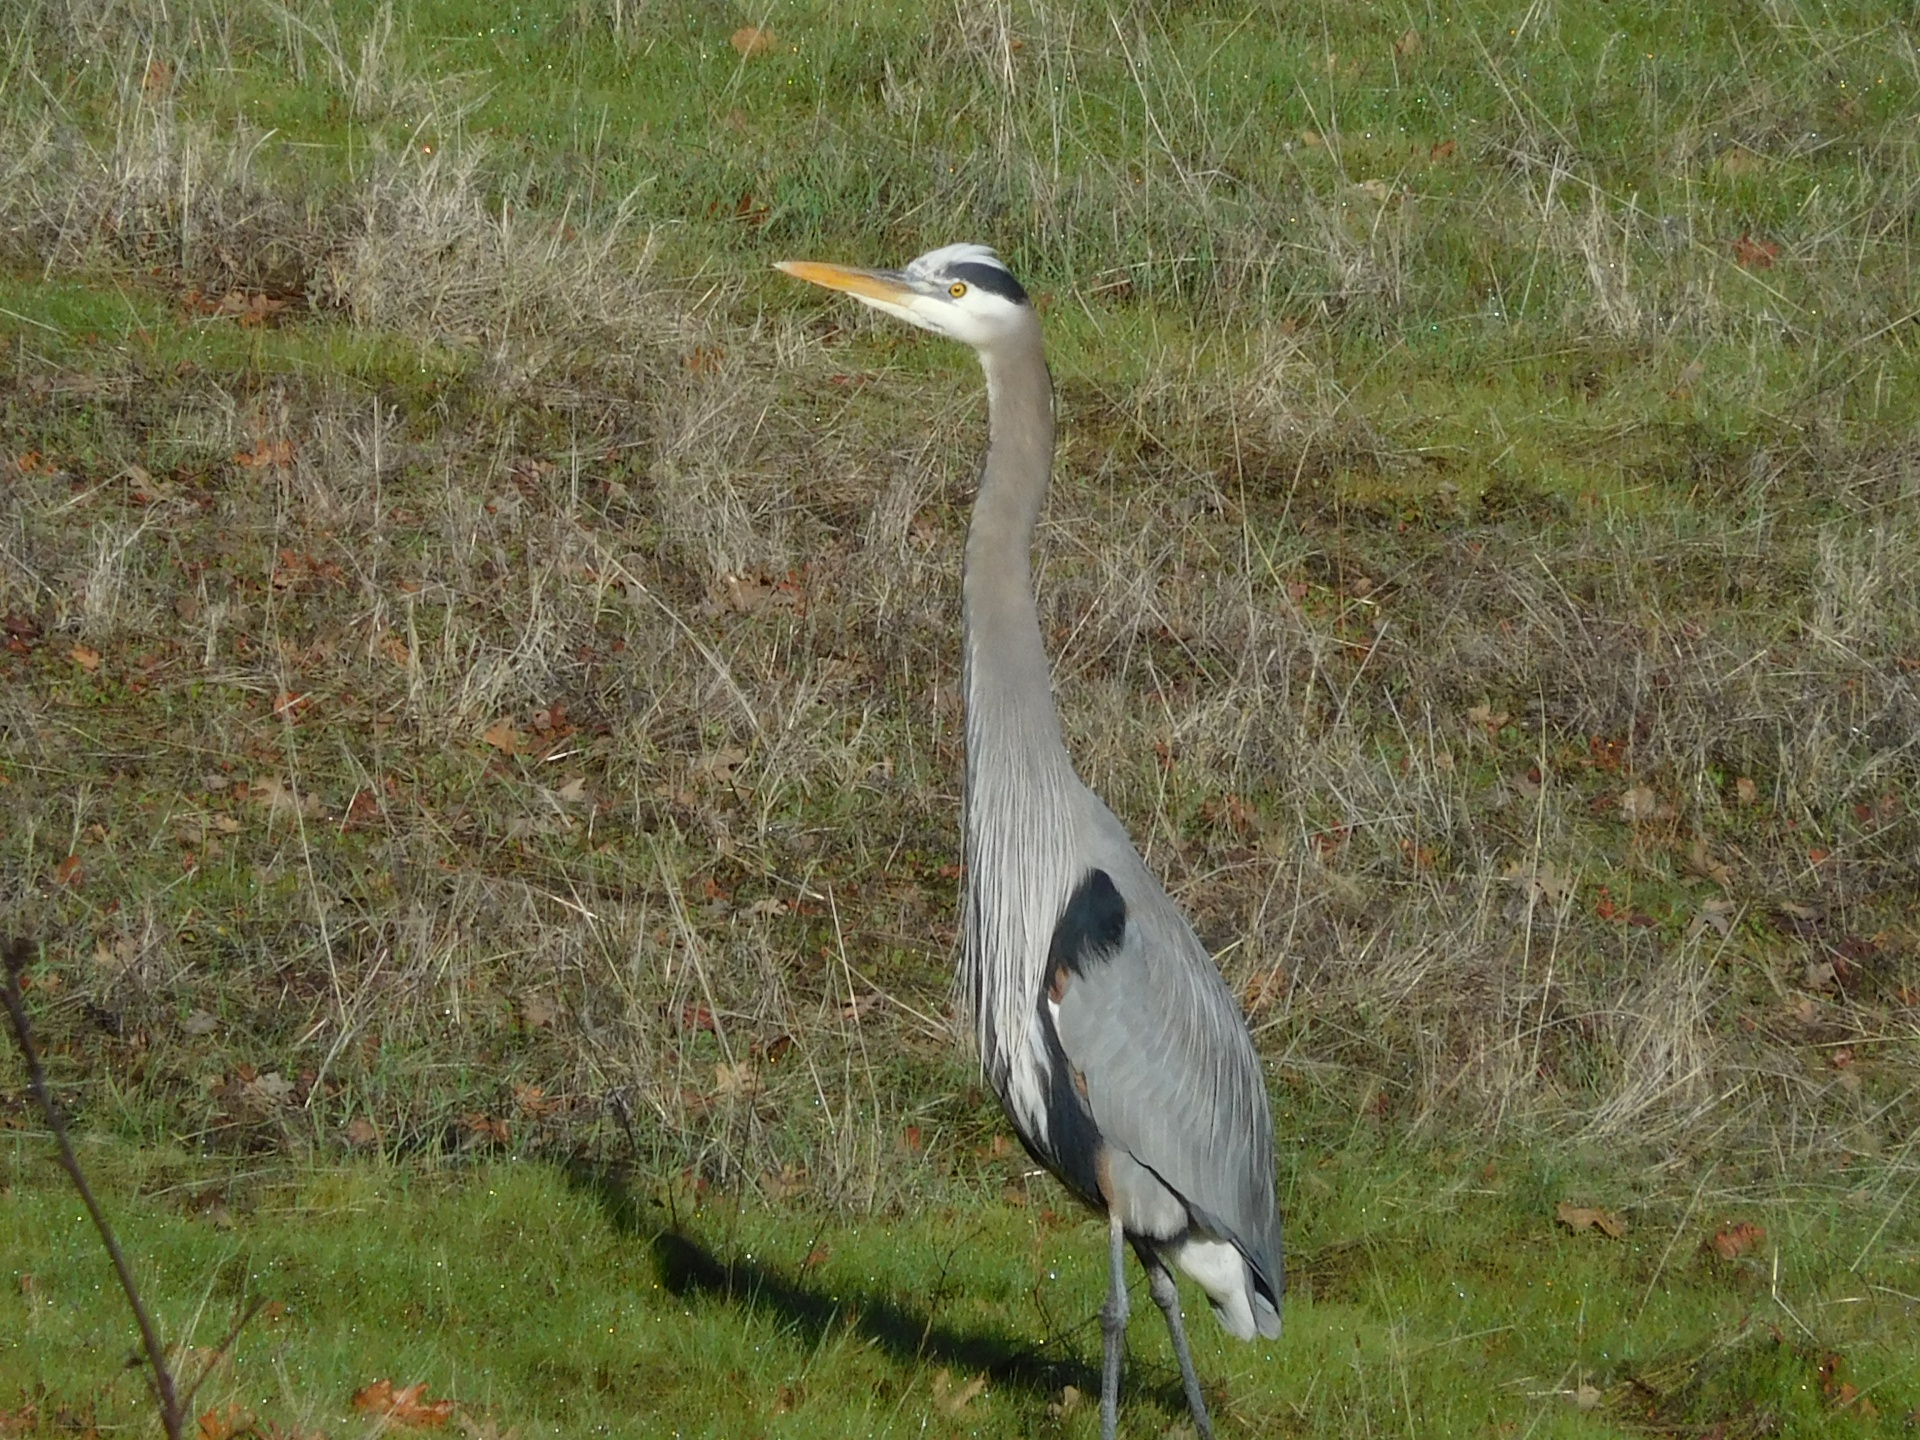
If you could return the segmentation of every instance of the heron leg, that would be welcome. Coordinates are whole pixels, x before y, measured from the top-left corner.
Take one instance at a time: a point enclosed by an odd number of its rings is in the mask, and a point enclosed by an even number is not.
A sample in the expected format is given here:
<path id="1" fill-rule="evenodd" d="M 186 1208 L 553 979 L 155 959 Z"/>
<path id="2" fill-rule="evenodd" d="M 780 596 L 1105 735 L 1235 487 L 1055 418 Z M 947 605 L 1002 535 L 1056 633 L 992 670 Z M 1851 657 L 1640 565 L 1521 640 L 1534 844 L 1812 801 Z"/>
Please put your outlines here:
<path id="1" fill-rule="evenodd" d="M 1176 1282 L 1162 1259 L 1142 1246 L 1138 1252 L 1148 1277 L 1150 1293 L 1165 1316 L 1180 1369 L 1187 1402 L 1200 1440 L 1213 1440 L 1213 1431 L 1186 1337 Z"/>
<path id="2" fill-rule="evenodd" d="M 1104 1349 L 1101 1401 L 1102 1440 L 1114 1440 L 1117 1427 L 1118 1395 L 1125 1334 L 1129 1311 L 1125 1266 L 1125 1235 L 1118 1213 L 1109 1211 L 1110 1246 L 1110 1289 L 1108 1299 L 1101 1312 Z"/>

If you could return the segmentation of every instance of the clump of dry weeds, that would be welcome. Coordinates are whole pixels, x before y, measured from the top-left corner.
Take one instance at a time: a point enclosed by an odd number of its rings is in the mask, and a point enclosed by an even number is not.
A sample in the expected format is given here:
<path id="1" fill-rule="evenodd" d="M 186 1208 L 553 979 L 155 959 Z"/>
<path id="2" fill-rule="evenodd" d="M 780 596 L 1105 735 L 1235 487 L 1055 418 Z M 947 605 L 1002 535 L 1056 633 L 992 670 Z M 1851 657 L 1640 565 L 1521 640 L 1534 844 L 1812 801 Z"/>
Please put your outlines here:
<path id="1" fill-rule="evenodd" d="M 58 1058 L 96 1123 L 165 1128 L 212 1149 L 379 1146 L 393 1153 L 632 1142 L 659 1167 L 868 1205 L 909 1194 L 926 1170 L 998 1163 L 949 1013 L 959 757 L 955 588 L 979 408 L 867 366 L 840 336 L 675 295 L 655 274 L 638 212 L 523 216 L 470 141 L 373 153 L 354 188 L 312 213 L 261 175 L 250 139 L 192 131 L 132 80 L 125 128 L 104 152 L 47 121 L 18 152 L 0 219 L 11 251 L 62 273 L 159 266 L 162 287 L 255 287 L 304 297 L 274 323 L 454 361 L 372 381 L 291 367 L 161 367 L 135 347 L 88 359 L 21 354 L 0 403 L 11 482 L 0 495 L 4 871 L 21 925 L 49 935 L 53 963 L 34 977 Z M 1063 383 L 1068 444 L 1041 546 L 1042 602 L 1073 748 L 1215 947 L 1301 1124 L 1488 1125 L 1839 1160 L 1910 1124 L 1916 1034 L 1917 506 L 1912 452 L 1848 427 L 1702 460 L 1669 436 L 1677 474 L 1712 473 L 1631 514 L 1571 506 L 1520 481 L 1482 487 L 1478 505 L 1420 480 L 1417 448 L 1359 415 L 1290 326 L 1253 329 L 1241 367 L 1171 369 L 1125 388 Z M 1594 268 L 1593 325 L 1627 334 L 1645 321 L 1605 216 L 1587 209 L 1551 221 Z M 1313 242 L 1348 299 L 1391 305 L 1392 235 L 1345 230 Z"/>

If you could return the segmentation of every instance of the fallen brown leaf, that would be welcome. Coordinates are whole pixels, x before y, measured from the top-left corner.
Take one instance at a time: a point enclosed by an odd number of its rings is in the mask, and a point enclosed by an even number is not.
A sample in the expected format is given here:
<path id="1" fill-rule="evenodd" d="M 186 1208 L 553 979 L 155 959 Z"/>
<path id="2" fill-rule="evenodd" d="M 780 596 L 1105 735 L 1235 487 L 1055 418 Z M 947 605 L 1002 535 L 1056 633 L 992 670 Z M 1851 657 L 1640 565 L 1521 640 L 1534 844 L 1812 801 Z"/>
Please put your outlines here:
<path id="1" fill-rule="evenodd" d="M 1688 865 L 1694 872 L 1712 880 L 1724 889 L 1732 889 L 1733 876 L 1731 867 L 1713 856 L 1703 835 L 1696 834 L 1690 845 L 1687 860 Z"/>
<path id="2" fill-rule="evenodd" d="M 722 785 L 732 785 L 748 758 L 748 751 L 739 747 L 727 747 L 701 758 L 692 768 L 693 779 L 705 780 Z"/>
<path id="3" fill-rule="evenodd" d="M 764 53 L 774 46 L 773 32 L 758 27 L 747 25 L 737 28 L 729 37 L 729 44 L 744 58 Z"/>
<path id="4" fill-rule="evenodd" d="M 83 644 L 75 644 L 70 651 L 70 656 L 76 665 L 89 674 L 97 671 L 102 661 L 101 653 L 93 648 Z"/>
<path id="5" fill-rule="evenodd" d="M 1736 263 L 1744 268 L 1758 270 L 1771 268 L 1780 254 L 1780 248 L 1777 243 L 1762 239 L 1756 240 L 1744 233 L 1733 242 L 1733 253 Z"/>
<path id="6" fill-rule="evenodd" d="M 504 1119 L 478 1112 L 472 1112 L 461 1116 L 461 1125 L 468 1131 L 470 1141 L 479 1143 L 507 1145 L 510 1139 L 509 1127 Z"/>
<path id="7" fill-rule="evenodd" d="M 1572 873 L 1546 864 L 1536 864 L 1516 859 L 1504 868 L 1503 877 L 1520 885 L 1529 903 L 1559 906 L 1569 900 L 1575 892 L 1575 879 Z"/>
<path id="8" fill-rule="evenodd" d="M 1696 938 L 1710 928 L 1723 939 L 1730 937 L 1738 906 L 1732 899 L 1720 898 L 1705 901 L 1691 923 L 1688 932 L 1689 938 Z"/>
<path id="9" fill-rule="evenodd" d="M 776 1174 L 770 1173 L 763 1177 L 763 1186 L 769 1198 L 778 1201 L 805 1193 L 810 1186 L 806 1170 L 792 1164 L 787 1164 Z"/>
<path id="10" fill-rule="evenodd" d="M 1631 787 L 1619 797 L 1619 810 L 1623 818 L 1632 822 L 1648 821 L 1672 817 L 1674 811 L 1650 788 L 1643 785 Z"/>
<path id="11" fill-rule="evenodd" d="M 1483 729 L 1491 739 L 1509 723 L 1510 715 L 1505 711 L 1496 711 L 1489 704 L 1481 703 L 1468 708 L 1466 717 L 1470 723 Z"/>
<path id="12" fill-rule="evenodd" d="M 437 1428 L 445 1424 L 454 1414 L 454 1404 L 450 1399 L 428 1400 L 424 1382 L 397 1389 L 389 1379 L 380 1379 L 356 1392 L 350 1401 L 353 1409 L 411 1428 Z"/>
<path id="13" fill-rule="evenodd" d="M 937 1404 L 949 1415 L 959 1415 L 969 1403 L 987 1389 L 987 1379 L 983 1372 L 957 1385 L 950 1373 L 943 1368 L 937 1371 L 933 1383 L 933 1393 Z"/>
<path id="14" fill-rule="evenodd" d="M 862 1019 L 869 1013 L 884 1002 L 885 997 L 877 991 L 871 991 L 866 994 L 856 997 L 848 1004 L 842 1007 L 842 1018 L 857 1021 Z"/>
<path id="15" fill-rule="evenodd" d="M 1706 1244 L 1723 1260 L 1733 1260 L 1753 1249 L 1765 1239 L 1766 1230 L 1749 1222 L 1741 1222 L 1715 1233 Z"/>
<path id="16" fill-rule="evenodd" d="M 1685 365 L 1673 384 L 1666 392 L 1670 398 L 1684 400 L 1690 398 L 1693 386 L 1704 376 L 1706 365 L 1704 357 L 1695 357 Z"/>
<path id="17" fill-rule="evenodd" d="M 276 441 L 260 440 L 253 449 L 238 452 L 232 457 L 233 463 L 244 468 L 288 467 L 295 456 L 292 441 L 283 439 Z"/>
<path id="18" fill-rule="evenodd" d="M 1595 1229 L 1613 1239 L 1623 1238 L 1628 1230 L 1627 1221 L 1613 1213 L 1599 1208 L 1578 1206 L 1562 1201 L 1556 1208 L 1556 1221 L 1576 1233 L 1588 1229 Z"/>
<path id="19" fill-rule="evenodd" d="M 251 1433 L 254 1429 L 254 1417 L 238 1404 L 230 1402 L 227 1406 L 209 1409 L 198 1418 L 197 1432 L 201 1440 L 230 1440 Z"/>
<path id="20" fill-rule="evenodd" d="M 485 730 L 481 738 L 488 745 L 508 755 L 520 754 L 525 747 L 525 739 L 518 733 L 510 722 L 504 719 L 496 722 Z"/>
<path id="21" fill-rule="evenodd" d="M 310 818 L 319 816 L 324 808 L 317 795 L 309 792 L 304 795 L 296 795 L 295 791 L 276 777 L 268 776 L 250 782 L 247 787 L 248 796 L 256 803 L 264 805 L 272 812 L 292 818 L 303 816 Z"/>
<path id="22" fill-rule="evenodd" d="M 513 1098 L 517 1109 L 527 1115 L 537 1119 L 553 1113 L 561 1107 L 561 1101 L 547 1095 L 541 1086 L 517 1082 L 512 1085 Z"/>

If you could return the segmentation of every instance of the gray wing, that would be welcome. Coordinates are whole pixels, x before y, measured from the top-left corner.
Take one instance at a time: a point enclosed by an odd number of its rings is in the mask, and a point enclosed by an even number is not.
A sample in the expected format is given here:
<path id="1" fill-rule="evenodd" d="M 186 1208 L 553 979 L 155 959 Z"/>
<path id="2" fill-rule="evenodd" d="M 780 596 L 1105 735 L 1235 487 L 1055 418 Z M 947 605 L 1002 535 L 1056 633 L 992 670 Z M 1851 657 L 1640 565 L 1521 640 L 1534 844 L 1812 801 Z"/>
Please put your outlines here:
<path id="1" fill-rule="evenodd" d="M 1108 851 L 1079 885 L 1056 930 L 1049 974 L 1053 1029 L 1092 1123 L 1103 1141 L 1145 1167 L 1179 1198 L 1198 1227 L 1237 1246 L 1277 1299 L 1282 1283 L 1280 1228 L 1274 1200 L 1273 1128 L 1261 1070 L 1239 1008 L 1182 914 L 1128 845 L 1123 855 Z"/>

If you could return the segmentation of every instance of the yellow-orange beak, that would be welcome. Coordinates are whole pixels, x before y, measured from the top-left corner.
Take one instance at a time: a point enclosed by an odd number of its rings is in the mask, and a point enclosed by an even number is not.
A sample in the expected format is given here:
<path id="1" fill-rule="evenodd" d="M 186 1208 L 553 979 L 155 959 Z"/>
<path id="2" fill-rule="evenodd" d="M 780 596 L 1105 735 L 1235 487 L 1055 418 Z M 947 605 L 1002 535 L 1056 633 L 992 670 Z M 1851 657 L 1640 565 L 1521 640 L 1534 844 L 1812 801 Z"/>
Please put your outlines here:
<path id="1" fill-rule="evenodd" d="M 902 307 L 915 298 L 915 291 L 899 276 L 888 272 L 874 271 L 828 263 L 801 261 L 777 261 L 775 268 L 802 280 L 827 288 L 849 293 L 863 299 Z"/>

